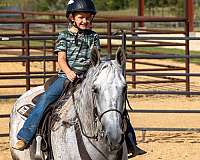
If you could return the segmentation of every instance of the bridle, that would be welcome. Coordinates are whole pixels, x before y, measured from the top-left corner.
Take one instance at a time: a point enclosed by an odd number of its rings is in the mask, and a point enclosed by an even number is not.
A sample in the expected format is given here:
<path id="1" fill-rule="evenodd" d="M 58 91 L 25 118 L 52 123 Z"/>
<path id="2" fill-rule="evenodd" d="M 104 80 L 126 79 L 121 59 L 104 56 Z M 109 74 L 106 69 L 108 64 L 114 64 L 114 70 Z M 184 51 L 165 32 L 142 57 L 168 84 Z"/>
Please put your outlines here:
<path id="1" fill-rule="evenodd" d="M 122 120 L 121 129 L 122 127 L 123 132 L 125 132 L 125 123 L 124 125 L 125 121 L 125 115 L 123 110 L 123 114 L 120 110 L 116 109 L 112 108 L 114 109 L 109 109 L 105 111 L 104 112 L 99 114 L 97 108 L 95 104 L 96 98 L 94 97 L 96 97 L 94 92 L 92 92 L 93 101 L 92 102 L 94 118 L 94 123 L 97 128 L 96 129 L 96 133 L 93 134 L 95 135 L 90 135 L 86 134 L 78 112 L 76 103 L 74 94 L 75 90 L 75 87 L 73 86 L 74 90 L 72 90 L 72 99 L 75 111 L 75 112 L 78 122 L 81 132 L 84 136 L 90 139 L 94 139 L 98 141 L 99 137 L 102 138 L 105 136 L 105 131 L 102 126 L 102 122 L 101 121 L 103 116 L 108 113 L 111 112 L 116 112 L 121 115 L 120 116 Z M 100 126 L 98 125 L 99 123 L 100 125 Z M 73 85 L 73 81 L 72 84 Z"/>
<path id="2" fill-rule="evenodd" d="M 106 113 L 111 112 L 115 112 L 119 113 L 122 119 L 123 119 L 123 114 L 121 113 L 122 112 L 117 109 L 111 109 L 107 110 L 102 113 L 98 116 L 100 123 L 102 118 Z"/>

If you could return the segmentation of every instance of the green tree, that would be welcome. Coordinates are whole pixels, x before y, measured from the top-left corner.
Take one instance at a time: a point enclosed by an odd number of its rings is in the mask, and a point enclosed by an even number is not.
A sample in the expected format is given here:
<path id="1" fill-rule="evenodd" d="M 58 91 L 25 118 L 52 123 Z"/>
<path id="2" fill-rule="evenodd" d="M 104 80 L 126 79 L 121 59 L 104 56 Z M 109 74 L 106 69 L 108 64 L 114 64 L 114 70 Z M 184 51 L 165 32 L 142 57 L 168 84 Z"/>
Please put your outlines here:
<path id="1" fill-rule="evenodd" d="M 15 0 L 17 5 L 18 5 L 21 10 L 25 10 L 40 11 L 58 10 L 63 10 L 65 8 L 66 4 L 66 0 Z"/>
<path id="2" fill-rule="evenodd" d="M 30 4 L 31 4 L 35 5 L 31 2 L 34 2 L 31 0 L 16 0 L 16 5 L 22 10 L 33 10 L 31 9 L 32 7 L 30 9 Z"/>
<path id="3" fill-rule="evenodd" d="M 128 1 L 129 7 L 136 8 L 138 7 L 138 0 L 130 0 Z"/>
<path id="4" fill-rule="evenodd" d="M 94 2 L 97 9 L 98 10 L 108 10 L 107 4 L 107 0 L 95 0 Z"/>
<path id="5" fill-rule="evenodd" d="M 176 12 L 176 16 L 184 16 L 185 15 L 185 11 L 184 13 L 185 10 L 185 6 L 184 8 L 185 5 L 185 2 L 182 0 L 176 0 L 177 2 Z"/>
<path id="6" fill-rule="evenodd" d="M 36 5 L 38 10 L 46 11 L 49 10 L 61 10 L 65 9 L 66 5 L 66 0 L 36 0 L 37 5 L 36 3 Z"/>
<path id="7" fill-rule="evenodd" d="M 161 0 L 157 3 L 159 3 L 159 7 L 164 7 L 169 6 L 169 1 L 167 0 Z"/>
<path id="8" fill-rule="evenodd" d="M 98 10 L 114 10 L 125 9 L 129 7 L 130 0 L 94 0 L 95 5 Z"/>
<path id="9" fill-rule="evenodd" d="M 58 10 L 63 10 L 68 2 L 70 0 L 12 0 L 14 1 L 18 4 L 21 10 L 30 10 L 41 11 Z M 114 10 L 125 9 L 130 7 L 130 4 L 135 6 L 135 3 L 137 3 L 137 0 L 93 0 L 98 11 L 99 10 Z M 1 0 L 3 1 L 5 0 Z"/>
<path id="10" fill-rule="evenodd" d="M 145 0 L 145 7 L 148 8 L 149 12 L 149 14 L 153 13 L 151 14 L 155 15 L 155 7 L 158 7 L 159 5 L 159 0 Z"/>
<path id="11" fill-rule="evenodd" d="M 107 0 L 108 9 L 113 10 L 123 9 L 124 7 L 124 2 L 121 0 Z"/>
<path id="12" fill-rule="evenodd" d="M 179 2 L 184 3 L 184 0 L 180 0 L 182 1 L 176 0 L 167 0 L 169 5 L 172 6 L 173 6 L 177 5 L 178 1 L 179 1 Z"/>

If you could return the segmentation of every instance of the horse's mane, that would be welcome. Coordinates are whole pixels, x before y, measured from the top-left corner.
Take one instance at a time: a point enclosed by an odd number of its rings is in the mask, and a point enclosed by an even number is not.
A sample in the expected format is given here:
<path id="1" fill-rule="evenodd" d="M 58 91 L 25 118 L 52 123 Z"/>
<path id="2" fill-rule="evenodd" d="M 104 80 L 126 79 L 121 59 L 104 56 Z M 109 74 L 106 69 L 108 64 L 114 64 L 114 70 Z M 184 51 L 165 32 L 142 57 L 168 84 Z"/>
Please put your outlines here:
<path id="1" fill-rule="evenodd" d="M 90 127 L 91 131 L 94 126 L 93 127 L 93 123 L 91 123 L 91 118 L 94 122 L 94 101 L 92 91 L 92 86 L 100 73 L 102 72 L 102 70 L 106 68 L 106 71 L 104 76 L 108 77 L 109 73 L 110 75 L 112 71 L 113 74 L 116 74 L 121 71 L 121 67 L 114 62 L 116 61 L 110 60 L 109 61 L 105 61 L 101 62 L 98 66 L 90 68 L 88 71 L 87 75 L 81 86 L 80 93 L 78 99 L 78 107 L 79 105 L 78 111 L 80 115 L 84 115 L 84 123 L 89 125 L 91 128 Z M 107 83 L 104 81 L 102 81 L 102 83 Z M 83 98 L 84 97 L 86 98 Z"/>
<path id="2" fill-rule="evenodd" d="M 96 126 L 94 126 L 94 107 L 94 103 L 92 91 L 92 85 L 97 78 L 101 71 L 106 68 L 107 70 L 106 74 L 108 74 L 117 68 L 120 70 L 121 68 L 117 66 L 116 68 L 116 64 L 115 61 L 103 61 L 98 65 L 89 69 L 86 75 L 86 77 L 79 88 L 75 93 L 75 106 L 80 117 L 81 117 L 82 123 L 86 128 L 92 132 Z M 72 97 L 70 97 L 68 101 L 65 103 L 60 112 L 62 121 L 71 121 L 75 116 L 75 112 L 74 110 Z M 107 76 L 109 75 L 104 75 Z"/>

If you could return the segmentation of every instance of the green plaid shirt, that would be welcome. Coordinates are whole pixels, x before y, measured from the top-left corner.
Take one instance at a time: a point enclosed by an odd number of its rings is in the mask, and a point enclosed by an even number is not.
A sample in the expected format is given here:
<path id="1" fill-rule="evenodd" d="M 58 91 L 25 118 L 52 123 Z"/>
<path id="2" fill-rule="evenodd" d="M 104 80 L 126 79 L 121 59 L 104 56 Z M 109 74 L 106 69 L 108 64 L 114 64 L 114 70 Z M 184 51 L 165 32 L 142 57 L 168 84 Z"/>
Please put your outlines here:
<path id="1" fill-rule="evenodd" d="M 64 31 L 60 33 L 59 32 L 58 38 L 56 42 L 55 49 L 55 53 L 57 53 L 61 51 L 63 51 L 67 54 L 66 55 L 67 60 L 66 61 L 71 69 L 76 72 L 79 73 L 86 72 L 89 68 L 91 63 L 90 60 L 91 50 L 94 46 L 95 47 L 98 49 L 100 49 L 100 42 L 98 34 L 96 32 L 89 30 L 82 32 L 78 33 L 73 33 L 67 30 Z"/>

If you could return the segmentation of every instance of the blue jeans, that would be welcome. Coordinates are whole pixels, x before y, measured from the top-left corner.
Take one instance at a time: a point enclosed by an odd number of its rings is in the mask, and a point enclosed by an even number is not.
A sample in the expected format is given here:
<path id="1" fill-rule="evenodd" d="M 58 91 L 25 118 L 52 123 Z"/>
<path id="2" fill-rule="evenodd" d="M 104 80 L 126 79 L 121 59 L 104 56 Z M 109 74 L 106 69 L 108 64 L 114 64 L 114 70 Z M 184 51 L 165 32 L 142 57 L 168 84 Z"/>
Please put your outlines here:
<path id="1" fill-rule="evenodd" d="M 63 91 L 64 83 L 66 79 L 67 78 L 61 77 L 59 77 L 56 81 L 51 84 L 48 89 L 39 99 L 39 100 L 34 108 L 28 117 L 23 126 L 20 130 L 17 136 L 17 138 L 22 140 L 25 141 L 26 144 L 28 144 L 31 142 L 35 135 L 41 119 L 42 119 L 44 112 L 50 103 L 51 103 L 58 99 L 62 92 Z"/>
<path id="2" fill-rule="evenodd" d="M 133 136 L 129 137 L 129 138 L 132 144 L 135 143 L 133 144 L 137 145 L 136 137 L 134 129 L 132 125 L 128 119 L 127 124 L 127 131 L 129 135 L 129 133 Z"/>

